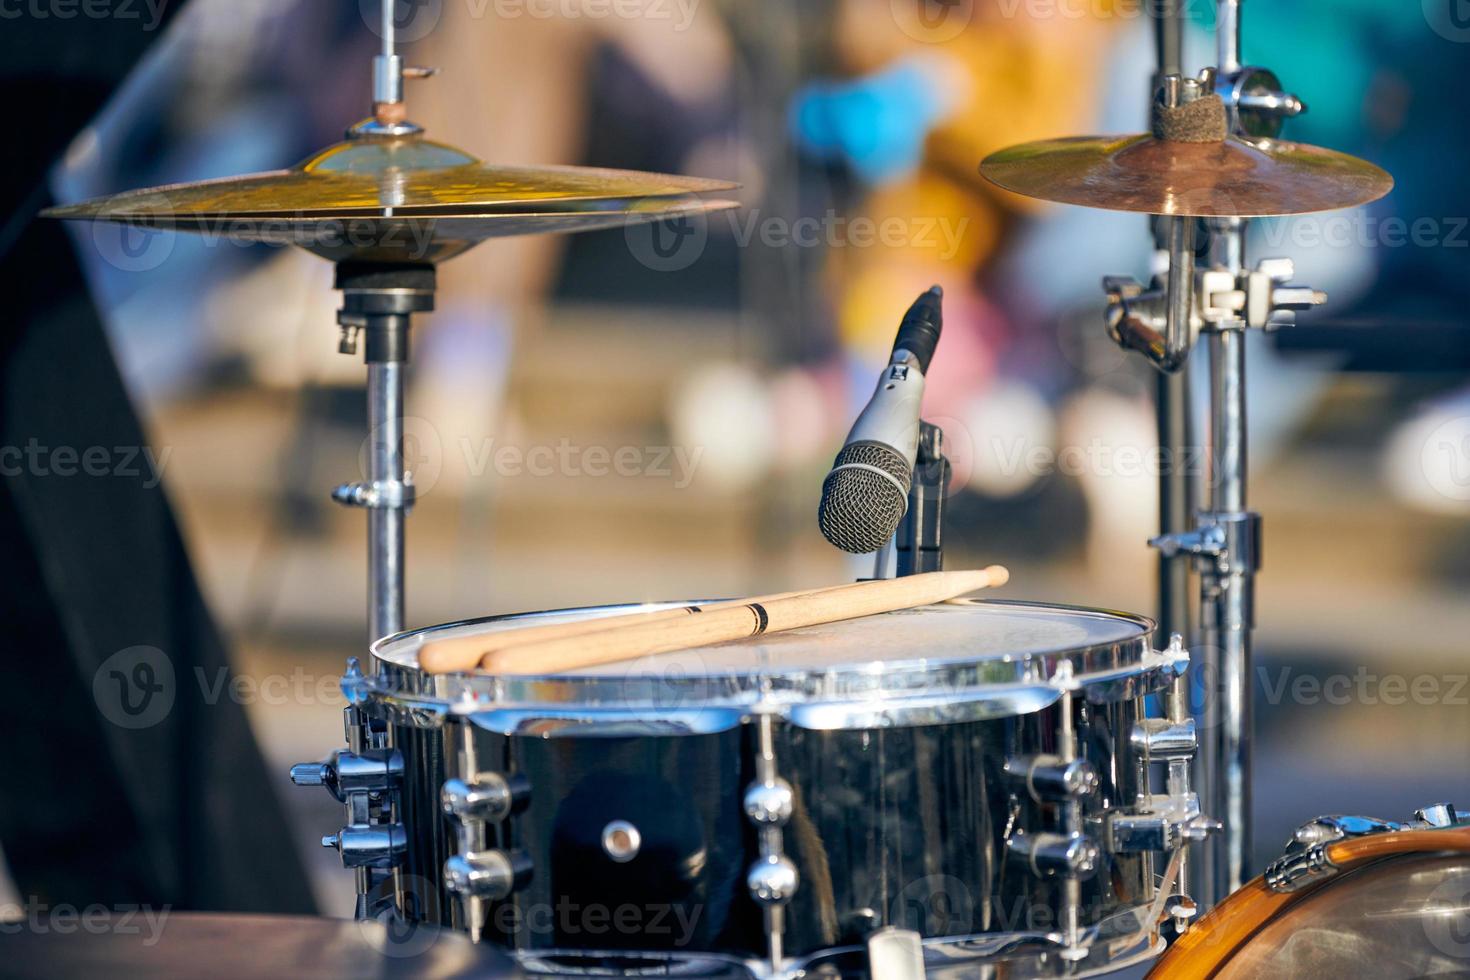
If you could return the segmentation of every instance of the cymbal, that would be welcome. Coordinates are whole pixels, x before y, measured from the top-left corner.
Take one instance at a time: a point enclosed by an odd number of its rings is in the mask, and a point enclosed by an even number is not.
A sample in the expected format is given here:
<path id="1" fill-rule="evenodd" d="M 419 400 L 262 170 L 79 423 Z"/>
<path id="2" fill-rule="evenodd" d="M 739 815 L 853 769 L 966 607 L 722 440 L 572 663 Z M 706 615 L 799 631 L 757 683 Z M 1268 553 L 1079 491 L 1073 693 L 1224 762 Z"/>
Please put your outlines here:
<path id="1" fill-rule="evenodd" d="M 1177 142 L 1139 135 L 1074 137 L 1036 142 L 1001 150 L 981 162 L 980 173 L 996 185 L 1027 197 L 1104 209 L 1173 216 L 1220 217 L 1260 217 L 1309 213 L 1358 206 L 1381 198 L 1394 187 L 1391 175 L 1362 159 L 1315 146 L 1275 140 L 1247 140 L 1235 137 L 1203 143 Z"/>
<path id="2" fill-rule="evenodd" d="M 390 139 L 359 139 L 335 144 L 290 169 L 127 192 L 42 212 L 49 217 L 122 221 L 140 218 L 188 217 L 220 220 L 267 217 L 366 217 L 485 214 L 503 211 L 582 210 L 600 206 L 618 207 L 634 200 L 731 190 L 738 185 L 729 182 L 632 171 L 564 166 L 504 166 L 487 164 L 454 147 L 417 137 Z"/>
<path id="3" fill-rule="evenodd" d="M 211 240 L 297 246 L 333 262 L 349 261 L 439 264 L 486 240 L 517 235 L 585 232 L 696 217 L 739 207 L 738 201 L 683 198 L 653 198 L 627 203 L 615 209 L 559 212 L 526 211 L 422 216 L 216 218 L 201 216 L 166 214 L 106 218 L 135 226 L 200 234 Z"/>
<path id="4" fill-rule="evenodd" d="M 699 199 L 691 195 L 734 188 L 730 182 L 631 171 L 562 166 L 502 166 L 486 164 L 453 147 L 412 136 L 392 139 L 358 139 L 336 144 L 288 170 L 132 191 L 41 212 L 51 218 L 106 221 L 158 229 L 189 232 L 235 241 L 297 245 L 329 260 L 436 263 L 452 258 L 486 239 L 527 234 L 581 232 L 688 217 L 738 207 L 737 201 Z"/>

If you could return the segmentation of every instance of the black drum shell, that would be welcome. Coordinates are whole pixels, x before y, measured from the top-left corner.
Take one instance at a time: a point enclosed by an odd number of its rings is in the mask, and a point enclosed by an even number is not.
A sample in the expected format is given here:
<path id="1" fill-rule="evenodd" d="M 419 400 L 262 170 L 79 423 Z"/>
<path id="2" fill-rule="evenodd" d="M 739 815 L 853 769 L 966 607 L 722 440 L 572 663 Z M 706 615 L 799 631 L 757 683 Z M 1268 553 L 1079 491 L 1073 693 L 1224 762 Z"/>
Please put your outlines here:
<path id="1" fill-rule="evenodd" d="M 432 726 L 396 725 L 395 740 L 405 760 L 402 808 L 410 840 L 403 875 L 410 915 L 461 928 L 460 904 L 443 891 L 442 863 L 457 847 L 454 826 L 438 809 L 438 791 L 447 777 L 445 744 L 469 731 L 480 768 L 523 773 L 532 787 L 527 810 L 491 830 L 486 844 L 524 848 L 535 866 L 527 888 L 486 910 L 484 938 L 524 950 L 635 951 L 760 957 L 767 952 L 762 910 L 747 892 L 746 873 L 760 855 L 756 832 L 743 813 L 742 796 L 754 780 L 756 725 L 748 723 L 713 733 L 672 735 L 508 735 L 480 728 L 467 718 L 449 717 Z M 1006 759 L 1056 752 L 1062 702 L 1029 714 L 980 721 L 864 730 L 815 731 L 776 722 L 776 770 L 794 789 L 796 807 L 783 832 L 784 851 L 799 869 L 800 885 L 785 911 L 786 955 L 802 957 L 854 943 L 882 924 L 914 929 L 927 937 L 1046 932 L 1057 929 L 1062 886 L 1007 856 L 1007 835 L 1060 830 L 1058 804 L 1038 801 L 1004 773 Z M 1141 698 L 1094 704 L 1081 695 L 1069 699 L 1080 755 L 1096 768 L 1100 787 L 1081 803 L 1088 833 L 1102 845 L 1107 813 L 1131 802 L 1141 790 L 1129 735 L 1141 715 Z M 1147 900 L 1149 865 L 1146 855 L 1111 855 L 1104 846 L 1102 866 L 1081 888 L 1084 925 Z M 609 822 L 621 820 L 636 826 L 642 841 L 636 858 L 620 864 L 603 851 L 600 835 Z"/>

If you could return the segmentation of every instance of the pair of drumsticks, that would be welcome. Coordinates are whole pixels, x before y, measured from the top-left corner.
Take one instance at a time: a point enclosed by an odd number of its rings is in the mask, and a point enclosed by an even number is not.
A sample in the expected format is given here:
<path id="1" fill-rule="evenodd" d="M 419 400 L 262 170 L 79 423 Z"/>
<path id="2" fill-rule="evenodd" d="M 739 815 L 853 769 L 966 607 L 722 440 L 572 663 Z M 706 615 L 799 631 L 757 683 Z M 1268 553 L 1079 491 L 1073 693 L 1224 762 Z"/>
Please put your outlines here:
<path id="1" fill-rule="evenodd" d="M 837 622 L 943 602 L 985 588 L 1005 585 L 1010 573 L 999 565 L 979 570 L 934 572 L 904 577 L 640 613 L 543 625 L 429 642 L 419 651 L 419 667 L 432 674 L 480 669 L 498 674 L 550 674 L 828 623 Z"/>

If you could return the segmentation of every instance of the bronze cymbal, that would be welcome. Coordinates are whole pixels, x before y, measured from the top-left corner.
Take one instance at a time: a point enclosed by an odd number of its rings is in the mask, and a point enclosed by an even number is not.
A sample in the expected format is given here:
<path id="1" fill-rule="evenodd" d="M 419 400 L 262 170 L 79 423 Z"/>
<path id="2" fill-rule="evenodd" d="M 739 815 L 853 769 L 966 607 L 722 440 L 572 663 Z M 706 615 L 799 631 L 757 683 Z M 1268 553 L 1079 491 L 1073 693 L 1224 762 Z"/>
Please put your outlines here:
<path id="1" fill-rule="evenodd" d="M 200 234 L 209 239 L 298 246 L 330 261 L 386 262 L 436 264 L 461 254 L 482 241 L 508 236 L 584 232 L 699 216 L 740 206 L 737 201 L 682 198 L 651 198 L 624 204 L 614 209 L 553 212 L 524 211 L 372 217 L 302 217 L 291 215 L 258 218 L 139 214 L 105 219 L 137 226 Z"/>
<path id="2" fill-rule="evenodd" d="M 486 164 L 456 148 L 414 136 L 396 139 L 359 139 L 336 144 L 285 170 L 133 191 L 45 211 L 45 216 L 76 219 L 127 220 L 193 217 L 217 220 L 269 217 L 313 218 L 411 216 L 441 214 L 463 215 L 508 212 L 585 210 L 602 205 L 618 208 L 634 200 L 729 190 L 737 186 L 729 182 L 631 171 L 563 166 L 503 166 Z"/>
<path id="3" fill-rule="evenodd" d="M 1171 142 L 1146 135 L 1118 137 L 1092 136 L 1041 141 L 1001 150 L 981 162 L 980 173 L 996 185 L 1027 197 L 1104 209 L 1173 216 L 1248 218 L 1309 213 L 1358 206 L 1381 198 L 1394 187 L 1390 174 L 1359 158 L 1310 145 L 1274 140 L 1249 141 L 1235 137 L 1204 143 Z"/>
<path id="4" fill-rule="evenodd" d="M 108 221 L 238 241 L 293 244 L 331 260 L 438 263 L 488 239 L 525 234 L 587 231 L 687 217 L 739 206 L 736 201 L 703 201 L 690 195 L 733 188 L 730 182 L 630 171 L 564 166 L 502 166 L 486 164 L 455 148 L 415 136 L 356 139 L 334 145 L 289 170 L 138 190 L 43 211 L 50 218 Z"/>

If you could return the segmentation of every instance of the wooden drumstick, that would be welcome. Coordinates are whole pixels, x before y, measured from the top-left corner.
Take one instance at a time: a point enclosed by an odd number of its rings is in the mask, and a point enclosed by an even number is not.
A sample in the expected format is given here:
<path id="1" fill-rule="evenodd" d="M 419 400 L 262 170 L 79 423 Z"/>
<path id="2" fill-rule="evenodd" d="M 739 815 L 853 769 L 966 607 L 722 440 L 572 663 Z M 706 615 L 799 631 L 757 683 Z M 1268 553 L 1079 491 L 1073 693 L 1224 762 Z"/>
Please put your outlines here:
<path id="1" fill-rule="evenodd" d="M 480 668 L 497 674 L 551 674 L 672 651 L 694 648 L 810 626 L 853 619 L 937 603 L 981 589 L 1003 585 L 1008 579 L 1008 570 L 998 565 L 981 570 L 928 573 L 893 579 L 864 582 L 819 592 L 732 603 L 673 620 L 650 622 L 563 639 L 513 646 L 486 654 Z"/>
<path id="2" fill-rule="evenodd" d="M 742 606 L 851 587 L 853 583 L 843 585 L 804 590 L 752 598 L 682 606 L 649 612 L 618 614 L 476 634 L 428 642 L 418 651 L 419 668 L 429 673 L 463 672 L 474 669 L 491 653 L 512 647 L 577 637 L 652 623 L 665 622 L 728 606 Z"/>

